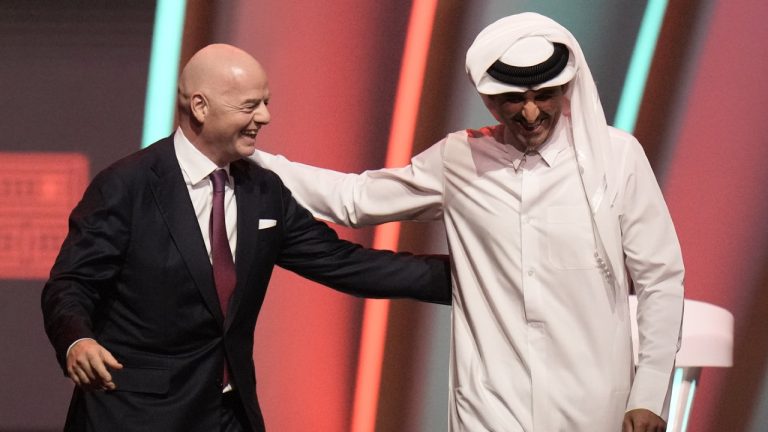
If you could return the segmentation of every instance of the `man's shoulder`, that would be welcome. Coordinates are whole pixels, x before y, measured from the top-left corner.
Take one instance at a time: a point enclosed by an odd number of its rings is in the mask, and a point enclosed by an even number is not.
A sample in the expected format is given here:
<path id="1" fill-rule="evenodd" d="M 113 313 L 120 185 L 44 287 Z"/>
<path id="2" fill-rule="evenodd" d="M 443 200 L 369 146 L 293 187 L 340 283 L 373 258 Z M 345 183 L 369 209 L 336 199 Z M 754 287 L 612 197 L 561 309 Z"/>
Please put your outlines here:
<path id="1" fill-rule="evenodd" d="M 156 142 L 145 148 L 134 152 L 117 160 L 101 171 L 95 176 L 94 181 L 112 178 L 120 178 L 125 180 L 146 178 L 147 172 L 157 166 L 172 168 L 174 163 L 178 166 L 173 151 L 173 143 L 171 139 L 166 138 Z"/>
<path id="2" fill-rule="evenodd" d="M 621 129 L 612 126 L 608 126 L 609 136 L 612 144 L 617 145 L 621 145 L 630 146 L 634 145 L 639 144 L 638 140 L 631 134 Z"/>
<path id="3" fill-rule="evenodd" d="M 274 181 L 281 182 L 280 178 L 275 172 L 263 167 L 251 158 L 244 158 L 231 163 L 231 168 L 246 180 L 255 182 L 260 180 L 265 181 Z"/>
<path id="4" fill-rule="evenodd" d="M 608 126 L 609 136 L 612 149 L 610 153 L 613 154 L 613 158 L 616 159 L 636 158 L 642 155 L 644 156 L 645 152 L 642 146 L 636 138 L 631 134 L 623 130 L 610 126 Z"/>
<path id="5" fill-rule="evenodd" d="M 261 166 L 255 161 L 249 158 L 244 158 L 230 163 L 230 171 L 236 183 L 247 187 L 243 190 L 257 192 L 263 196 L 270 196 L 277 197 L 283 195 L 282 191 L 287 191 L 287 188 L 278 174 L 268 169 Z"/>

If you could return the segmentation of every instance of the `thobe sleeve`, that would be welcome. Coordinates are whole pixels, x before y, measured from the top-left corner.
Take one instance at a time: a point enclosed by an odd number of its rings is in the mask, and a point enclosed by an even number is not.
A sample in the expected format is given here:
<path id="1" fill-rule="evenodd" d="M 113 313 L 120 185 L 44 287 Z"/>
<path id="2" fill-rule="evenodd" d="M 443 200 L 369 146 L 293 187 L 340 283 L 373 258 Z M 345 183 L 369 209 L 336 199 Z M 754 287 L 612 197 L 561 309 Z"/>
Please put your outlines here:
<path id="1" fill-rule="evenodd" d="M 252 157 L 258 164 L 278 174 L 299 203 L 311 211 L 315 217 L 343 225 L 356 227 L 400 220 L 436 220 L 442 216 L 443 184 L 443 165 L 442 154 L 445 141 L 441 141 L 413 158 L 406 167 L 372 170 L 357 174 L 348 174 L 310 166 L 290 161 L 284 157 L 258 151 Z"/>
<path id="2" fill-rule="evenodd" d="M 639 358 L 628 404 L 626 409 L 646 408 L 660 415 L 670 384 L 676 353 L 680 345 L 683 304 L 683 286 L 684 270 L 680 248 L 673 224 L 660 189 L 642 148 L 634 139 L 625 161 L 626 180 L 621 218 L 622 242 L 626 265 L 635 288 L 638 299 Z"/>

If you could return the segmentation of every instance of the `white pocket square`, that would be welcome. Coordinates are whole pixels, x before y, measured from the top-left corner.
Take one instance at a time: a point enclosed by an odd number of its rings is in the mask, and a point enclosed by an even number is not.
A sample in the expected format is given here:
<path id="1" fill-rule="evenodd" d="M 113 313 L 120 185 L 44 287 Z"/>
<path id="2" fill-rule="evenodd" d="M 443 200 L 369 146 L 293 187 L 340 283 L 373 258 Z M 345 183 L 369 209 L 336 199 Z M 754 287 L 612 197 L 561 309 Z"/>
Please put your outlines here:
<path id="1" fill-rule="evenodd" d="M 259 219 L 258 226 L 258 230 L 269 228 L 276 226 L 276 220 L 274 219 Z"/>

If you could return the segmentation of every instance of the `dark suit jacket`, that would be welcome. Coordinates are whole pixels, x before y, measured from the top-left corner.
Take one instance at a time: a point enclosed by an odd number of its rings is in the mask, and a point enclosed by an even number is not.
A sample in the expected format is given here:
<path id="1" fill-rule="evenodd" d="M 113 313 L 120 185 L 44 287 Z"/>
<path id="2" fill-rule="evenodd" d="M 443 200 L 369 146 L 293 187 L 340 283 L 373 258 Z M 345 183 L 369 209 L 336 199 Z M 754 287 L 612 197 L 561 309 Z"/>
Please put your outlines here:
<path id="1" fill-rule="evenodd" d="M 119 161 L 96 176 L 70 217 L 69 231 L 41 297 L 46 330 L 63 368 L 68 347 L 78 338 L 93 337 L 123 363 L 125 369 L 112 373 L 118 390 L 110 392 L 85 392 L 75 389 L 67 420 L 67 430 L 128 431 L 214 431 L 220 426 L 221 378 L 225 357 L 229 363 L 233 379 L 254 431 L 264 431 L 264 423 L 257 400 L 252 356 L 254 327 L 275 264 L 345 292 L 367 297 L 408 297 L 444 303 L 450 303 L 449 267 L 444 257 L 422 257 L 368 250 L 337 238 L 336 233 L 299 206 L 275 174 L 244 160 L 231 164 L 238 210 L 236 265 L 237 285 L 225 320 L 221 312 L 206 249 L 174 150 L 171 137 Z M 259 219 L 275 219 L 276 226 L 258 230 Z"/>

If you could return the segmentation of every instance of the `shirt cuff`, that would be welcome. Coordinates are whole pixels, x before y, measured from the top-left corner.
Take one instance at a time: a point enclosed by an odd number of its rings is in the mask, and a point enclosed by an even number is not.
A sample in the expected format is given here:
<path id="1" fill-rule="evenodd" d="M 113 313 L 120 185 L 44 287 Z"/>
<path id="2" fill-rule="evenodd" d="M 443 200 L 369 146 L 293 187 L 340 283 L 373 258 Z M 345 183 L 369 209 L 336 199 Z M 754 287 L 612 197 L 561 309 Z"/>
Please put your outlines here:
<path id="1" fill-rule="evenodd" d="M 72 348 L 79 342 L 83 340 L 96 340 L 92 338 L 81 338 L 76 340 L 68 347 L 68 348 L 66 352 L 65 358 L 67 358 Z"/>

